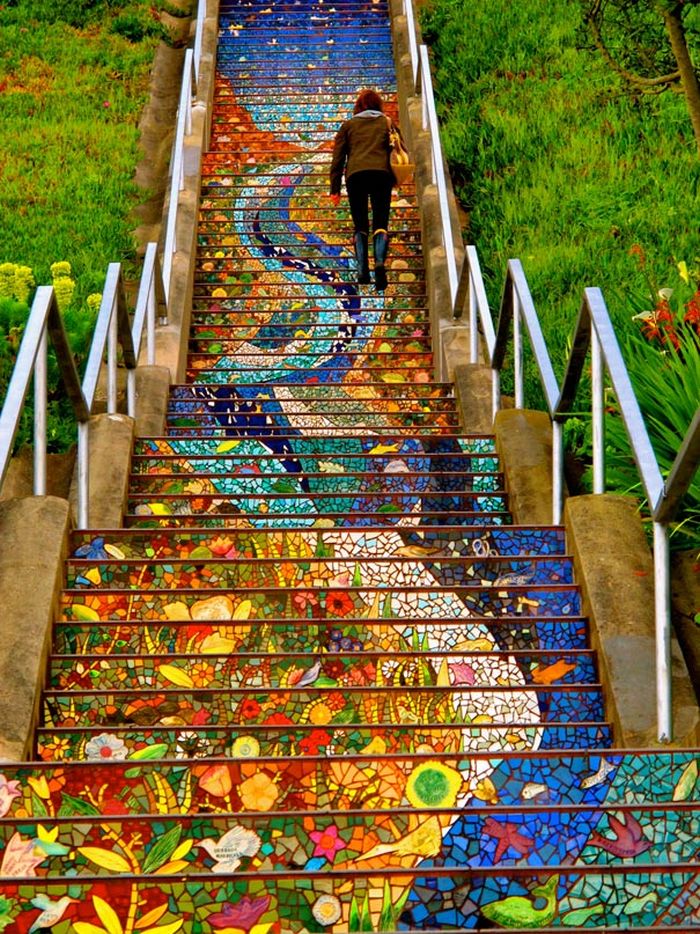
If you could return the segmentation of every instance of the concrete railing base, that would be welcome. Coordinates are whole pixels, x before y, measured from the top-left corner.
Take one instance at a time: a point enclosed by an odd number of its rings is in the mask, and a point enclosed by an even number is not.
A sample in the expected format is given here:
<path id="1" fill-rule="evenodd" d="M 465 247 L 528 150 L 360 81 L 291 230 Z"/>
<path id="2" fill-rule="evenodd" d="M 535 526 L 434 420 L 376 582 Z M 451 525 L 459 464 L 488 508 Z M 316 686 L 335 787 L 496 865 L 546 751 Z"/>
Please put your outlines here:
<path id="1" fill-rule="evenodd" d="M 7 500 L 0 504 L 0 589 L 3 614 L 3 637 L 0 641 L 0 761 L 20 761 L 31 756 L 33 730 L 38 712 L 40 689 L 45 673 L 53 620 L 56 616 L 70 523 L 70 510 L 67 500 L 49 496 Z"/>
<path id="2" fill-rule="evenodd" d="M 124 505 L 127 499 L 135 421 L 124 414 L 102 414 L 90 418 L 89 443 L 90 477 L 88 517 L 89 528 L 118 528 L 122 526 Z M 77 516 L 77 476 L 74 476 L 69 499 L 75 516 Z"/>
<path id="3" fill-rule="evenodd" d="M 650 551 L 637 510 L 636 501 L 629 497 L 604 494 L 572 497 L 566 502 L 565 517 L 568 546 L 573 555 L 577 582 L 582 588 L 585 612 L 595 623 L 593 630 L 594 647 L 598 649 L 609 715 L 613 716 L 615 744 L 620 747 L 650 747 L 658 744 L 655 681 L 654 571 Z M 672 639 L 673 746 L 696 746 L 700 738 L 700 715 L 685 661 L 677 641 Z"/>
<path id="4" fill-rule="evenodd" d="M 492 397 L 492 387 L 491 368 L 484 365 L 473 365 L 467 364 L 455 366 L 453 371 L 456 402 L 463 430 L 468 433 L 478 433 L 489 434 L 493 432 Z"/>
<path id="5" fill-rule="evenodd" d="M 520 409 L 500 409 L 493 423 L 497 449 L 501 458 L 513 521 L 519 524 L 548 525 L 552 523 L 552 431 L 549 416 L 544 412 Z"/>

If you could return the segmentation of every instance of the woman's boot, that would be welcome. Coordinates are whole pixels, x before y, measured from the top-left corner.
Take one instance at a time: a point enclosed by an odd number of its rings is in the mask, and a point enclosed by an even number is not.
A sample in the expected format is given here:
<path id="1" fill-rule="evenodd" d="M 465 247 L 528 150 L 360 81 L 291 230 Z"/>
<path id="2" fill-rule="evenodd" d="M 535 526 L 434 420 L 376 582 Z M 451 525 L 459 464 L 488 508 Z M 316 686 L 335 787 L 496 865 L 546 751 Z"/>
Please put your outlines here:
<path id="1" fill-rule="evenodd" d="M 374 232 L 373 237 L 375 284 L 376 291 L 383 292 L 387 286 L 387 277 L 385 265 L 388 249 L 389 240 L 387 231 L 381 229 Z"/>
<path id="2" fill-rule="evenodd" d="M 354 245 L 357 264 L 357 282 L 360 284 L 367 284 L 371 281 L 369 272 L 368 249 L 368 233 L 357 231 L 354 235 Z"/>

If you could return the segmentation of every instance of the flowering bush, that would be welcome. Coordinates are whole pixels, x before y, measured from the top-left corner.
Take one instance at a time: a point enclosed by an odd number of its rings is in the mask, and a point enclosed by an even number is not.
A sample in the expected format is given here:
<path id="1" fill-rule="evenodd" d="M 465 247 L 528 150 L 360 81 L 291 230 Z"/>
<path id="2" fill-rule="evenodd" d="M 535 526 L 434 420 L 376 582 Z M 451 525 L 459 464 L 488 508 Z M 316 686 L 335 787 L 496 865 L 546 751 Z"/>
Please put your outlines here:
<path id="1" fill-rule="evenodd" d="M 632 316 L 638 327 L 621 334 L 621 345 L 638 402 L 663 476 L 667 476 L 697 408 L 700 392 L 700 268 L 689 270 L 686 263 L 678 262 L 677 267 L 679 281 L 674 288 L 657 289 L 653 309 L 648 309 L 649 300 L 630 299 L 632 306 L 645 309 Z M 609 488 L 621 492 L 641 493 L 641 486 L 618 407 L 614 403 L 607 407 L 606 429 L 606 480 Z M 682 508 L 672 531 L 674 546 L 700 548 L 700 478 L 696 475 L 685 497 Z"/>
<path id="2" fill-rule="evenodd" d="M 4 399 L 29 314 L 35 283 L 33 271 L 30 267 L 9 262 L 0 263 L 0 334 L 5 339 L 0 341 L 0 400 Z M 88 353 L 102 296 L 99 292 L 87 296 L 86 307 L 72 307 L 76 286 L 70 263 L 60 260 L 51 265 L 52 282 L 70 345 L 73 349 L 76 365 L 80 368 Z M 57 364 L 51 353 L 49 359 L 49 411 L 48 424 L 49 450 L 64 451 L 75 441 L 75 429 L 72 410 L 59 385 L 60 378 Z M 31 434 L 31 398 L 27 403 L 16 443 L 17 448 L 29 441 Z"/>
<path id="3" fill-rule="evenodd" d="M 670 348 L 680 351 L 684 336 L 700 337 L 700 270 L 689 271 L 686 262 L 680 262 L 677 267 L 681 283 L 680 288 L 663 288 L 658 290 L 655 304 L 652 310 L 645 310 L 635 315 L 633 319 L 641 322 L 641 329 L 644 336 L 648 341 L 664 351 Z"/>

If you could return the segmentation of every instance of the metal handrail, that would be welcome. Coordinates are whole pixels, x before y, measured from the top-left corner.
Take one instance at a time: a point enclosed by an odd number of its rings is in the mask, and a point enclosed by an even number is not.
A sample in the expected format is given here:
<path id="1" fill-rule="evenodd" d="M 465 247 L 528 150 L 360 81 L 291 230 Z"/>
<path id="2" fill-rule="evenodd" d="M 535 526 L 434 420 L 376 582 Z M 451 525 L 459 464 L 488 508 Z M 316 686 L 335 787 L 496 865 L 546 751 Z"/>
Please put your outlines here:
<path id="1" fill-rule="evenodd" d="M 157 254 L 157 243 L 150 243 L 147 248 L 138 296 L 133 329 L 130 325 L 120 264 L 110 264 L 82 382 L 79 377 L 52 286 L 41 286 L 37 290 L 22 339 L 0 416 L 0 485 L 6 474 L 30 381 L 34 378 L 34 468 L 33 489 L 34 495 L 46 495 L 46 430 L 48 397 L 47 374 L 48 339 L 54 347 L 61 377 L 61 384 L 72 406 L 77 422 L 77 461 L 78 467 L 77 524 L 80 529 L 89 526 L 89 425 L 106 351 L 107 385 L 107 410 L 110 415 L 117 411 L 117 365 L 119 347 L 127 373 L 127 411 L 130 417 L 135 417 L 135 380 L 137 363 L 145 332 L 148 345 L 147 360 L 153 363 L 156 312 L 164 305 L 164 290 Z"/>
<path id="2" fill-rule="evenodd" d="M 163 276 L 166 298 L 169 298 L 172 267 L 174 255 L 177 250 L 177 224 L 180 195 L 185 186 L 184 155 L 185 138 L 191 133 L 192 122 L 193 95 L 196 90 L 196 81 L 194 51 L 189 48 L 185 54 L 183 77 L 180 94 L 171 166 L 171 179 L 163 254 Z"/>
<path id="3" fill-rule="evenodd" d="M 166 297 L 156 242 L 151 242 L 146 247 L 140 285 L 137 297 L 132 326 L 132 343 L 139 353 L 142 346 L 144 330 L 146 334 L 146 362 L 150 367 L 156 363 L 155 345 L 156 319 L 160 326 L 165 326 L 168 322 Z M 127 394 L 128 414 L 134 416 L 136 400 L 136 368 L 127 371 Z"/>
<path id="4" fill-rule="evenodd" d="M 427 46 L 422 44 L 419 49 L 419 69 L 420 81 L 418 85 L 423 102 L 423 129 L 429 129 L 432 167 L 432 177 L 437 189 L 441 221 L 442 238 L 446 256 L 451 306 L 454 307 L 458 284 L 458 274 L 453 233 L 449 207 L 447 176 L 444 162 L 432 84 L 432 80 Z"/>
<path id="5" fill-rule="evenodd" d="M 486 360 L 492 371 L 493 415 L 500 409 L 500 381 L 512 330 L 515 408 L 524 407 L 523 323 L 538 371 L 552 425 L 553 524 L 561 523 L 564 485 L 563 456 L 563 423 L 572 407 L 589 350 L 591 355 L 593 462 L 593 492 L 599 494 L 605 491 L 604 433 L 603 429 L 605 376 L 608 372 L 653 518 L 655 594 L 657 724 L 659 741 L 670 742 L 672 731 L 671 678 L 670 571 L 668 529 L 700 464 L 700 407 L 688 429 L 668 476 L 664 482 L 600 289 L 586 288 L 563 383 L 560 390 L 520 260 L 512 259 L 508 262 L 498 323 L 495 331 L 475 246 L 466 245 L 461 271 L 457 275 L 436 113 L 432 93 L 427 49 L 422 44 L 416 53 L 415 23 L 411 0 L 404 0 L 412 69 L 417 94 L 422 96 L 423 128 L 430 132 L 433 179 L 438 186 L 443 235 L 447 259 L 454 318 L 460 319 L 466 306 L 468 311 L 471 364 L 479 363 L 479 337 L 486 343 Z"/>
<path id="6" fill-rule="evenodd" d="M 180 203 L 180 193 L 185 189 L 185 141 L 192 131 L 193 111 L 200 86 L 200 71 L 207 4 L 206 0 L 198 0 L 196 26 L 193 48 L 186 49 L 178 107 L 176 127 L 172 148 L 170 174 L 171 175 L 162 263 L 166 303 L 170 294 L 172 266 L 175 254 L 178 248 L 177 238 L 178 215 Z"/>
<path id="7" fill-rule="evenodd" d="M 194 40 L 193 61 L 196 86 L 199 87 L 200 74 L 200 70 L 206 12 L 206 0 L 199 0 L 197 11 L 196 27 Z"/>
<path id="8" fill-rule="evenodd" d="M 55 349 L 62 382 L 77 419 L 83 421 L 89 419 L 89 409 L 84 398 L 79 377 L 52 286 L 41 286 L 37 290 L 24 331 L 0 416 L 0 486 L 5 479 L 30 382 L 34 377 L 34 465 L 33 488 L 34 495 L 46 495 L 46 415 L 48 399 L 47 366 L 48 337 Z"/>

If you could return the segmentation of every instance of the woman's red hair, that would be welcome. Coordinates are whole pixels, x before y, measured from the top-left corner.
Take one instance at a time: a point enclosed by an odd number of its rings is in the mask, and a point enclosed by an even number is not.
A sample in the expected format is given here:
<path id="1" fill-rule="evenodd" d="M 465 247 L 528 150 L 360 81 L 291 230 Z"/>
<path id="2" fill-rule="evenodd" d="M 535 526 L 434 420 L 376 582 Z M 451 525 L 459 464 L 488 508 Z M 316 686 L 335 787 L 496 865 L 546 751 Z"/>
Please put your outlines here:
<path id="1" fill-rule="evenodd" d="M 365 110 L 370 110 L 383 111 L 383 103 L 381 97 L 376 91 L 370 89 L 366 89 L 360 92 L 355 104 L 353 114 L 358 114 Z"/>

